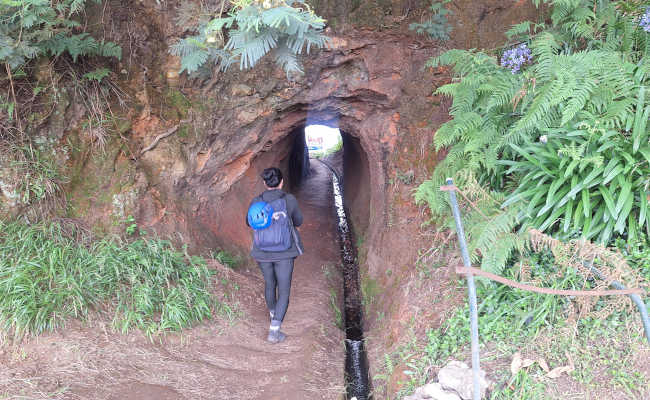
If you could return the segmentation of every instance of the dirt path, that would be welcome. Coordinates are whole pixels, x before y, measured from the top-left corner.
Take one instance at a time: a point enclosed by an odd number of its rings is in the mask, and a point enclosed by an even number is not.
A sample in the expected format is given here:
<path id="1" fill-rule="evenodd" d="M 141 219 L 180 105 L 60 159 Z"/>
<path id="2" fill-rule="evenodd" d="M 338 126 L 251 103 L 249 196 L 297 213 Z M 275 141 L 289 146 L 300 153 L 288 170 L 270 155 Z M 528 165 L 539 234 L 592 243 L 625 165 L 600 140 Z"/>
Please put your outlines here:
<path id="1" fill-rule="evenodd" d="M 228 326 L 224 320 L 212 321 L 177 335 L 169 335 L 160 342 L 152 343 L 138 333 L 123 335 L 115 334 L 99 320 L 86 325 L 74 323 L 60 333 L 43 335 L 16 346 L 0 346 L 0 399 L 113 399 L 117 400 L 218 399 L 263 399 L 268 400 L 341 399 L 343 388 L 343 333 L 335 327 L 335 318 L 329 305 L 330 295 L 323 267 L 339 261 L 335 221 L 332 215 L 330 176 L 326 168 L 319 163 L 313 163 L 313 174 L 296 195 L 305 217 L 305 223 L 300 229 L 307 252 L 296 260 L 289 308 L 282 328 L 289 336 L 284 343 L 272 345 L 265 342 L 268 326 L 268 316 L 263 298 L 263 282 L 257 270 L 242 274 L 223 270 L 219 285 L 229 289 L 244 315 L 233 325 Z"/>

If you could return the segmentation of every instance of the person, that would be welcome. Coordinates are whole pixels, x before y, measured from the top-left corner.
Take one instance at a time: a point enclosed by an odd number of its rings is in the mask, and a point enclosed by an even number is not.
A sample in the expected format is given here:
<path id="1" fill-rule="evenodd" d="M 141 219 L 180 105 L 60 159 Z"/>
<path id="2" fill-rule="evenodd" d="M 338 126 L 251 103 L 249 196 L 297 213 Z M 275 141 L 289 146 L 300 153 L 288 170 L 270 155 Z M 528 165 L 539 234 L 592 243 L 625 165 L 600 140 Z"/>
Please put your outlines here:
<path id="1" fill-rule="evenodd" d="M 273 167 L 264 170 L 261 175 L 265 185 L 266 190 L 251 201 L 251 205 L 261 202 L 277 204 L 276 200 L 283 199 L 286 203 L 286 213 L 290 217 L 288 221 L 291 232 L 290 239 L 290 244 L 287 249 L 270 251 L 261 249 L 259 245 L 254 238 L 250 254 L 257 262 L 264 277 L 265 285 L 265 298 L 270 317 L 270 325 L 267 340 L 272 343 L 280 343 L 287 337 L 281 330 L 281 325 L 288 309 L 294 261 L 297 256 L 303 253 L 303 245 L 296 228 L 303 224 L 303 216 L 298 206 L 296 198 L 291 194 L 281 191 L 284 183 L 282 173 L 279 168 Z M 252 226 L 249 222 L 251 206 L 246 220 L 248 225 Z"/>

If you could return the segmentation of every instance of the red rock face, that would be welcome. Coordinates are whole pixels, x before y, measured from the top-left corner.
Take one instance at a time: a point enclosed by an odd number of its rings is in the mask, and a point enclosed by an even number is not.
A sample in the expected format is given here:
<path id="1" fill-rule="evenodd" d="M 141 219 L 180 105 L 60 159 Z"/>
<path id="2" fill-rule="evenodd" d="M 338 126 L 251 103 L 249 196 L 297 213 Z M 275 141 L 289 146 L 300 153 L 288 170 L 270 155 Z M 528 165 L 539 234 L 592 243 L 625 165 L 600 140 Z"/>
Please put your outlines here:
<path id="1" fill-rule="evenodd" d="M 186 74 L 178 75 L 179 60 L 167 52 L 167 47 L 186 32 L 175 21 L 176 12 L 172 1 L 163 6 L 151 0 L 135 3 L 119 0 L 96 10 L 99 16 L 111 15 L 110 39 L 121 43 L 125 54 L 116 69 L 120 71 L 120 84 L 134 101 L 124 117 L 132 121 L 130 130 L 124 134 L 130 142 L 127 157 L 134 159 L 132 183 L 118 188 L 103 186 L 117 195 L 125 186 L 139 198 L 134 213 L 142 227 L 175 236 L 199 250 L 220 246 L 242 251 L 248 246 L 248 232 L 241 224 L 249 199 L 262 189 L 257 173 L 269 165 L 287 165 L 292 141 L 289 135 L 307 124 L 317 122 L 338 126 L 351 137 L 359 162 L 347 172 L 354 177 L 351 205 L 352 219 L 358 221 L 369 250 L 369 260 L 382 259 L 381 250 L 385 235 L 401 205 L 396 203 L 397 192 L 413 189 L 395 184 L 398 175 L 413 176 L 411 185 L 426 178 L 440 156 L 429 151 L 433 132 L 447 117 L 444 101 L 430 94 L 450 77 L 445 70 L 423 70 L 426 60 L 442 51 L 441 43 L 429 41 L 408 31 L 408 23 L 426 18 L 427 1 L 396 0 L 380 3 L 319 0 L 312 4 L 334 27 L 329 48 L 305 58 L 305 74 L 293 83 L 287 82 L 284 73 L 265 60 L 252 71 L 239 72 L 235 65 L 226 74 L 216 71 L 210 80 L 188 79 Z M 504 39 L 502 33 L 511 24 L 526 17 L 534 19 L 536 12 L 528 2 L 487 0 L 481 1 L 454 0 L 447 6 L 455 12 L 449 19 L 455 29 L 446 47 L 492 46 Z M 175 125 L 179 126 L 177 133 L 160 141 L 151 151 L 138 155 L 154 138 Z M 382 269 L 372 260 L 370 271 Z M 368 25 L 372 30 L 359 29 Z"/>

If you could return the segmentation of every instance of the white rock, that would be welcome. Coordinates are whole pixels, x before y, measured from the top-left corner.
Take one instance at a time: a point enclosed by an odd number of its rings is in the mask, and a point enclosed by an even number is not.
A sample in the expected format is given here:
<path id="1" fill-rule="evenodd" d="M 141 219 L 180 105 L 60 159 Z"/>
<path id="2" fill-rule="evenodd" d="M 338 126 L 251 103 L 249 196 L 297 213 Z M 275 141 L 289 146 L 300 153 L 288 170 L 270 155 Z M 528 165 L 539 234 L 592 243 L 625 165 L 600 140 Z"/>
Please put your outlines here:
<path id="1" fill-rule="evenodd" d="M 447 365 L 440 370 L 438 374 L 438 380 L 443 389 L 455 391 L 463 400 L 471 400 L 473 392 L 473 380 L 471 368 L 465 363 L 457 361 L 450 361 Z M 481 370 L 480 373 L 480 378 L 481 398 L 485 397 L 485 392 L 489 385 L 489 382 L 486 378 L 485 372 Z"/>
<path id="2" fill-rule="evenodd" d="M 445 391 L 439 383 L 430 383 L 418 389 L 420 391 L 422 399 L 443 400 L 461 400 L 459 396 L 455 393 L 450 391 Z"/>
<path id="3" fill-rule="evenodd" d="M 404 400 L 461 400 L 458 395 L 450 391 L 446 391 L 441 387 L 439 383 L 431 383 L 417 389 L 414 394 L 411 395 L 404 398 Z"/>

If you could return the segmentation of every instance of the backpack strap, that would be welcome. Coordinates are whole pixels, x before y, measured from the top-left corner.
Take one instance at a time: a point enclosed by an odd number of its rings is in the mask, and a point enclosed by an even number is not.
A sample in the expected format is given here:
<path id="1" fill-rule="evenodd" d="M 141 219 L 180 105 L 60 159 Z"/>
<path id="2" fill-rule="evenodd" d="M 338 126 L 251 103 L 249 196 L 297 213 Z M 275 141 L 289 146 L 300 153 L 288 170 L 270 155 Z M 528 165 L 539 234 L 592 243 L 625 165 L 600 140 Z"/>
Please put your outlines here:
<path id="1" fill-rule="evenodd" d="M 280 197 L 279 198 L 285 199 L 285 206 L 287 210 L 287 216 L 290 222 L 292 229 L 295 229 L 291 215 L 289 212 L 288 208 L 288 204 L 285 198 L 287 195 L 287 193 L 282 191 L 282 193 Z M 264 194 L 267 192 L 263 192 L 259 197 L 261 200 L 267 202 L 264 198 Z"/>

